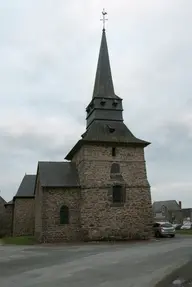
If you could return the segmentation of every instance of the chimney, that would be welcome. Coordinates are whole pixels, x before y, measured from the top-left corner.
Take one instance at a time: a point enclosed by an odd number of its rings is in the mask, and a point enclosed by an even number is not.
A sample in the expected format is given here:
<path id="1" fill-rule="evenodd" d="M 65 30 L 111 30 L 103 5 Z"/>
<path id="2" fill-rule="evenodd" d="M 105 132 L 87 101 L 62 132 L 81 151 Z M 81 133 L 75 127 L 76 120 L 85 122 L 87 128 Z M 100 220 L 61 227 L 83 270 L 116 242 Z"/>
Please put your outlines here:
<path id="1" fill-rule="evenodd" d="M 179 201 L 179 206 L 181 210 L 182 208 L 182 203 L 183 202 Z"/>

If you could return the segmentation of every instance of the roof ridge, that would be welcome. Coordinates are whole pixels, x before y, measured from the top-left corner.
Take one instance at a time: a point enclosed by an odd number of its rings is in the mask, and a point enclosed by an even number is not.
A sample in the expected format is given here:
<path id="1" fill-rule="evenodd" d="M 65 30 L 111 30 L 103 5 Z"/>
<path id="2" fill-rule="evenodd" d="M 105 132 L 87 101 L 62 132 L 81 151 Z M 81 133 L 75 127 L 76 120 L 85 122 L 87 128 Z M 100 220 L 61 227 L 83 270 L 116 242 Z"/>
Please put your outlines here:
<path id="1" fill-rule="evenodd" d="M 52 162 L 59 163 L 65 163 L 69 161 L 39 161 L 37 162 L 41 162 L 52 163 Z"/>
<path id="2" fill-rule="evenodd" d="M 177 202 L 177 200 L 173 199 L 171 200 L 164 200 L 154 201 L 154 203 L 158 202 L 162 202 L 175 201 Z"/>
<path id="3" fill-rule="evenodd" d="M 26 176 L 36 176 L 36 174 L 25 174 L 24 178 Z"/>

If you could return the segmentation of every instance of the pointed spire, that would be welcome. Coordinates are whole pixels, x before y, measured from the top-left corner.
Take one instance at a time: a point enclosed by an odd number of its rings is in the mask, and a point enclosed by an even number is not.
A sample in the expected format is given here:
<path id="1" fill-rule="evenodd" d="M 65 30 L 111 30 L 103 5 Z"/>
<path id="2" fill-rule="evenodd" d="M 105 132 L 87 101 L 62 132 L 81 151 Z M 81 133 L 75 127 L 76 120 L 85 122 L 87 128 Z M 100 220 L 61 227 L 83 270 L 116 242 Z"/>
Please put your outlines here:
<path id="1" fill-rule="evenodd" d="M 112 98 L 116 98 L 116 95 L 115 95 L 113 83 L 111 71 L 109 57 L 107 43 L 105 30 L 103 27 L 99 56 L 96 73 L 94 89 L 93 94 L 93 98 L 97 97 Z"/>
<path id="2" fill-rule="evenodd" d="M 102 15 L 103 13 L 103 19 L 101 19 L 103 22 L 103 26 L 101 43 L 100 48 L 98 61 L 96 73 L 95 82 L 92 99 L 86 109 L 87 114 L 86 118 L 87 122 L 87 130 L 94 121 L 114 121 L 123 122 L 123 117 L 122 113 L 123 109 L 122 103 L 122 99 L 116 95 L 115 95 L 112 77 L 109 58 L 107 43 L 105 29 L 105 21 L 108 20 L 104 17 L 107 13 L 103 10 Z"/>
<path id="3" fill-rule="evenodd" d="M 97 67 L 93 96 L 91 100 L 86 109 L 86 118 L 87 124 L 85 133 L 80 137 L 82 137 L 67 155 L 65 158 L 67 160 L 72 160 L 74 156 L 81 147 L 85 144 L 90 143 L 94 145 L 96 143 L 101 144 L 105 143 L 112 147 L 118 145 L 139 145 L 144 147 L 150 144 L 145 141 L 139 139 L 134 136 L 124 123 L 123 118 L 123 108 L 122 99 L 115 94 L 113 84 L 109 59 L 106 37 L 105 30 L 105 21 L 108 19 L 105 19 L 106 12 L 102 11 L 103 19 L 101 19 L 103 22 L 103 27 L 101 43 L 98 62 Z"/>

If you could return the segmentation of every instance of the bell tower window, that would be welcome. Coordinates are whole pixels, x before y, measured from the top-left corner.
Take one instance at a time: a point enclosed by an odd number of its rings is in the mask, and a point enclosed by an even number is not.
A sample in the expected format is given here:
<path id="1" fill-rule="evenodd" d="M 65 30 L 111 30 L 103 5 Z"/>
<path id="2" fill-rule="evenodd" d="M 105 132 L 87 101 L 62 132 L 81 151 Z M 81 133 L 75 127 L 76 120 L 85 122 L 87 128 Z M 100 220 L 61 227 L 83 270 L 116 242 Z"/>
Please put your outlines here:
<path id="1" fill-rule="evenodd" d="M 115 157 L 116 155 L 116 148 L 114 147 L 112 147 L 112 156 Z"/>

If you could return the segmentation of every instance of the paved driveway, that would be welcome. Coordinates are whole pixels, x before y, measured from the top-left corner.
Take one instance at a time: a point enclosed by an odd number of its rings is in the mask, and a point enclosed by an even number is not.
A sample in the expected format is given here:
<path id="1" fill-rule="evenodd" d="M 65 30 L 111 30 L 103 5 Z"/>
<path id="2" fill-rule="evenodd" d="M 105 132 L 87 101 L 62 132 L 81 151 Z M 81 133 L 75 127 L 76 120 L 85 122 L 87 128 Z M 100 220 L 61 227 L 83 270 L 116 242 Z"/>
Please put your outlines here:
<path id="1" fill-rule="evenodd" d="M 168 273 L 191 258 L 192 252 L 192 237 L 178 237 L 174 239 L 164 239 L 157 241 L 147 242 L 112 244 L 100 244 L 102 243 L 72 245 L 68 246 L 64 245 L 53 246 L 53 245 L 26 247 L 0 246 L 0 287 L 59 287 L 63 286 L 78 287 L 145 287 L 155 286 L 156 282 Z"/>

